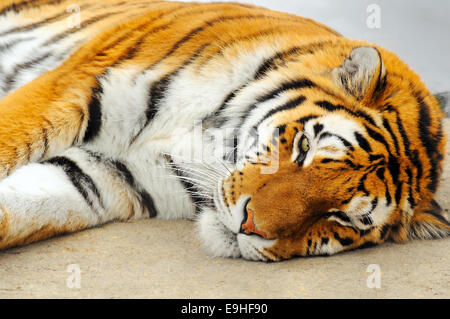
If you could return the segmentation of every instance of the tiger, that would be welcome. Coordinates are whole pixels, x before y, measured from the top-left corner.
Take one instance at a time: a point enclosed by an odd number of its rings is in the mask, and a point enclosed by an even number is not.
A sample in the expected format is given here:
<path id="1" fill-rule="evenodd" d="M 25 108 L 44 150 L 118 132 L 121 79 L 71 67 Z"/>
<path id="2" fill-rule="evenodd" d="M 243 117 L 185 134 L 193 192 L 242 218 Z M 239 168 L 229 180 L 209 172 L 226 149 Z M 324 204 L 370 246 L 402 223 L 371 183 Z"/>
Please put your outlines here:
<path id="1" fill-rule="evenodd" d="M 0 4 L 0 249 L 6 249 L 114 222 L 151 218 L 192 220 L 206 255 L 270 262 L 305 256 L 322 256 L 381 244 L 387 241 L 403 243 L 411 239 L 445 238 L 450 234 L 449 218 L 434 198 L 439 185 L 446 141 L 442 126 L 443 114 L 436 99 L 413 70 L 395 54 L 375 44 L 347 38 L 330 28 L 311 19 L 243 3 L 217 2 L 212 3 L 139 0 L 77 0 L 75 6 L 71 0 L 5 0 Z"/>

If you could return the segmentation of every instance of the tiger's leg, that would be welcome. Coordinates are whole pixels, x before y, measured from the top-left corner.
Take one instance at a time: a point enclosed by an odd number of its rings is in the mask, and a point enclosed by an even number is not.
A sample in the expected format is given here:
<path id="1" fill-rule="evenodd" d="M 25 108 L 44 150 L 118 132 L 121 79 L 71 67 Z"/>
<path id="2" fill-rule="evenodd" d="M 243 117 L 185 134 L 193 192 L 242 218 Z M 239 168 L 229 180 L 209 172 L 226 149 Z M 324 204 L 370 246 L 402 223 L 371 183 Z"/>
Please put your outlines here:
<path id="1" fill-rule="evenodd" d="M 370 227 L 364 230 L 350 225 L 344 225 L 334 220 L 323 218 L 309 227 L 303 234 L 296 238 L 287 238 L 277 239 L 273 246 L 262 249 L 269 259 L 279 260 L 289 258 L 293 255 L 303 256 L 326 255 L 332 255 L 343 251 L 373 246 L 382 243 L 388 239 L 390 230 L 396 227 L 386 225 L 379 227 Z"/>
<path id="2" fill-rule="evenodd" d="M 77 148 L 71 148 L 60 156 L 51 158 L 45 162 L 25 165 L 0 182 L 0 249 L 26 244 L 53 236 L 57 234 L 68 233 L 103 224 L 110 221 L 134 219 L 155 215 L 152 199 L 136 182 L 126 163 L 103 158 L 96 154 Z"/>

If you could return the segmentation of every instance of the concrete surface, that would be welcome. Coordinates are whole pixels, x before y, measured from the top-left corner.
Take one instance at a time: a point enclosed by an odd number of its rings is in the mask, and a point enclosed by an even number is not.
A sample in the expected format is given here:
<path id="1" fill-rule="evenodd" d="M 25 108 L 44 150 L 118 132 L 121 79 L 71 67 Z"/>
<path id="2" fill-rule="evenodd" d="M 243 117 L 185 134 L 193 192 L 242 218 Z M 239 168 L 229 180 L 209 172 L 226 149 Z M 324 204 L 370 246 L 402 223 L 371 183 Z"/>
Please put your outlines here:
<path id="1" fill-rule="evenodd" d="M 0 298 L 227 298 L 450 298 L 450 239 L 427 241 L 412 241 L 406 244 L 389 243 L 377 247 L 344 253 L 329 257 L 300 258 L 278 263 L 247 262 L 241 259 L 214 259 L 209 257 L 200 249 L 193 222 L 185 221 L 143 220 L 135 222 L 110 224 L 106 226 L 52 239 L 27 246 L 8 250 L 0 253 Z M 450 209 L 450 160 L 447 160 L 438 200 L 445 209 Z M 379 265 L 381 272 L 381 288 L 368 288 L 367 279 L 371 274 L 366 269 L 372 264 Z M 66 271 L 70 264 L 78 264 L 81 271 L 80 288 L 69 288 L 66 283 L 72 274 Z M 450 134 L 450 120 L 446 124 L 446 131 Z M 450 156 L 450 144 L 446 152 Z"/>

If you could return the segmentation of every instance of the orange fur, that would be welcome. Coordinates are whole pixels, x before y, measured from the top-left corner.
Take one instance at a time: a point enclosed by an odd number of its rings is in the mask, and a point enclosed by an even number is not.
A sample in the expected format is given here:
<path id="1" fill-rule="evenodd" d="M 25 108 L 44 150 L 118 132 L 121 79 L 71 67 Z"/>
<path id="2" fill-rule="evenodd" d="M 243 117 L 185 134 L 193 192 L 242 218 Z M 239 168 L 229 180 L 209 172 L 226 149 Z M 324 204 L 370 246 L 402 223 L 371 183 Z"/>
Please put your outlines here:
<path id="1" fill-rule="evenodd" d="M 381 243 L 390 237 L 398 241 L 406 241 L 410 222 L 425 222 L 449 229 L 446 225 L 423 213 L 433 199 L 434 191 L 428 188 L 430 181 L 428 174 L 432 167 L 418 129 L 419 116 L 418 101 L 426 103 L 429 114 L 429 132 L 435 136 L 440 135 L 442 114 L 437 102 L 414 72 L 394 54 L 380 47 L 365 42 L 346 39 L 327 27 L 311 20 L 284 13 L 276 12 L 253 6 L 220 3 L 212 4 L 142 1 L 142 6 L 117 0 L 88 1 L 78 0 L 78 5 L 85 6 L 84 19 L 94 18 L 101 12 L 119 12 L 81 30 L 92 35 L 92 39 L 83 45 L 59 67 L 17 90 L 0 101 L 0 165 L 4 176 L 28 162 L 45 159 L 71 146 L 81 144 L 88 123 L 88 105 L 92 97 L 92 91 L 97 85 L 96 78 L 112 66 L 125 68 L 132 65 L 143 70 L 163 60 L 168 72 L 175 70 L 202 45 L 208 46 L 194 63 L 201 66 L 214 57 L 215 66 L 201 72 L 215 72 L 226 65 L 221 65 L 243 50 L 251 51 L 263 41 L 286 49 L 295 44 L 299 47 L 297 54 L 287 61 L 289 68 L 280 70 L 287 79 L 295 79 L 300 73 L 331 94 L 324 97 L 324 91 L 306 87 L 302 92 L 312 100 L 327 99 L 330 103 L 343 105 L 347 110 L 362 111 L 376 118 L 380 126 L 383 117 L 392 125 L 393 137 L 384 129 L 365 123 L 384 138 L 390 147 L 394 148 L 395 140 L 404 140 L 398 121 L 402 122 L 412 150 L 417 152 L 423 174 L 416 185 L 411 186 L 413 199 L 418 205 L 413 214 L 401 214 L 400 206 L 388 219 L 389 229 L 376 229 L 364 235 L 354 229 L 321 219 L 330 208 L 338 206 L 348 195 L 348 188 L 356 189 L 364 172 L 350 169 L 341 163 L 329 163 L 325 169 L 318 158 L 306 169 L 301 170 L 289 159 L 296 130 L 302 130 L 302 124 L 290 122 L 300 114 L 297 108 L 284 112 L 276 119 L 278 125 L 286 124 L 285 143 L 280 143 L 280 168 L 277 173 L 265 176 L 258 173 L 262 164 L 248 164 L 239 172 L 234 172 L 224 185 L 225 199 L 234 205 L 240 194 L 253 194 L 249 209 L 253 221 L 247 225 L 249 232 L 264 234 L 269 238 L 278 238 L 276 245 L 265 252 L 273 259 L 289 258 L 293 255 L 308 255 L 311 246 L 326 238 L 348 240 L 347 250 L 369 243 Z M 375 94 L 377 82 L 370 82 L 364 96 L 359 100 L 333 82 L 331 71 L 341 65 L 353 49 L 361 46 L 373 46 L 380 53 L 387 75 L 384 90 Z M 64 10 L 71 1 L 62 1 L 52 5 L 50 0 L 35 1 L 10 0 L 0 3 L 0 11 L 22 9 L 21 18 L 31 22 L 37 13 L 44 19 Z M 407 169 L 415 176 L 418 169 L 407 155 L 404 144 L 400 143 L 401 147 L 396 155 L 400 167 L 399 182 L 408 183 Z M 42 229 L 28 236 L 22 243 L 49 237 L 54 234 L 79 229 L 84 226 L 80 225 L 69 229 Z M 375 196 L 384 196 L 378 192 L 384 187 L 374 173 L 366 176 L 365 187 Z M 365 151 L 357 150 L 353 154 L 356 162 L 363 166 L 370 162 Z M 307 103 L 302 109 L 301 114 L 323 114 L 327 112 Z M 375 153 L 389 157 L 379 142 L 371 139 L 371 147 Z M 396 181 L 386 174 L 387 191 L 394 193 Z M 445 138 L 441 138 L 437 144 L 438 155 L 444 155 Z M 192 38 L 190 32 L 203 27 L 204 31 Z M 337 110 L 338 114 L 353 119 L 345 110 Z M 381 74 L 381 63 L 375 71 Z M 2 221 L 2 227 L 6 227 L 7 221 Z M 437 175 L 442 171 L 439 164 Z"/>

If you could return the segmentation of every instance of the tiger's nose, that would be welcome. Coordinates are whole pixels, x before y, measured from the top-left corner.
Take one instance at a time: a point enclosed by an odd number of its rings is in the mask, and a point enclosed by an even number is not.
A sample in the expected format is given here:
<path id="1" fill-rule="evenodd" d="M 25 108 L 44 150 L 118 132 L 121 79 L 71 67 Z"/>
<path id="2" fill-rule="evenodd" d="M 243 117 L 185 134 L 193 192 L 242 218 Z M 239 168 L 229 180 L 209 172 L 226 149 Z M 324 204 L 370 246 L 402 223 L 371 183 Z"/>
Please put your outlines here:
<path id="1" fill-rule="evenodd" d="M 254 234 L 261 236 L 263 238 L 267 238 L 267 235 L 263 232 L 258 229 L 254 223 L 254 211 L 249 207 L 249 203 L 251 199 L 250 198 L 244 206 L 244 217 L 242 221 L 240 229 L 240 233 L 243 233 L 247 235 Z"/>

